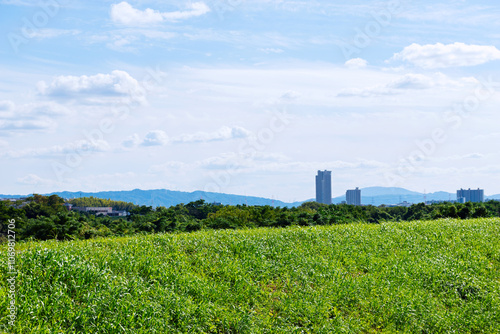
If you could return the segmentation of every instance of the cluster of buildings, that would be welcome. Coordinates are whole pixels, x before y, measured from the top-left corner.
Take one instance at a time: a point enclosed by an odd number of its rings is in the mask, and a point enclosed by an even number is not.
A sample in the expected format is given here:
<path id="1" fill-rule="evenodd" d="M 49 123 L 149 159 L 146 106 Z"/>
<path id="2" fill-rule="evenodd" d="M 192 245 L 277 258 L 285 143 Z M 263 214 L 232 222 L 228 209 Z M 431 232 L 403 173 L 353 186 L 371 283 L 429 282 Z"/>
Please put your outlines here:
<path id="1" fill-rule="evenodd" d="M 318 171 L 318 175 L 316 177 L 316 202 L 326 204 L 332 204 L 332 196 L 331 175 L 331 171 L 324 170 L 326 171 Z M 353 190 L 347 190 L 346 195 L 346 204 L 350 205 L 354 205 L 361 206 L 361 191 L 358 187 Z"/>
<path id="2" fill-rule="evenodd" d="M 29 203 L 26 197 L 22 197 L 18 198 L 3 198 L 1 199 L 2 201 L 10 203 L 14 208 L 19 209 L 25 206 Z"/>
<path id="3" fill-rule="evenodd" d="M 113 207 L 76 207 L 71 204 L 67 202 L 62 205 L 69 211 L 73 211 L 84 212 L 98 216 L 100 215 L 104 216 L 119 217 L 124 217 L 129 215 L 128 211 L 113 210 Z M 23 197 L 21 198 L 4 198 L 0 199 L 0 200 L 11 203 L 12 205 L 17 204 L 14 207 L 19 209 L 29 204 L 28 198 Z"/>
<path id="4" fill-rule="evenodd" d="M 102 216 L 123 217 L 128 215 L 128 211 L 119 211 L 115 210 L 114 211 L 112 207 L 75 207 L 71 204 L 69 203 L 65 203 L 64 206 L 70 211 L 75 211 L 84 212 L 89 214 L 93 214 L 97 216 L 101 215 Z"/>
<path id="5" fill-rule="evenodd" d="M 483 189 L 471 190 L 470 187 L 467 191 L 463 189 L 457 190 L 457 202 L 459 203 L 463 203 L 470 202 L 479 203 L 484 202 L 484 191 Z"/>
<path id="6" fill-rule="evenodd" d="M 332 204 L 331 171 L 323 170 L 325 171 L 318 171 L 316 178 L 316 202 L 326 204 Z M 471 190 L 470 187 L 468 190 L 464 189 L 457 190 L 457 196 L 456 203 L 462 203 L 471 202 L 476 203 L 480 203 L 484 202 L 484 189 Z M 357 187 L 354 189 L 346 191 L 346 200 L 341 203 L 345 204 L 359 206 L 361 205 L 361 190 Z M 404 201 L 400 206 L 409 206 L 412 204 Z"/>

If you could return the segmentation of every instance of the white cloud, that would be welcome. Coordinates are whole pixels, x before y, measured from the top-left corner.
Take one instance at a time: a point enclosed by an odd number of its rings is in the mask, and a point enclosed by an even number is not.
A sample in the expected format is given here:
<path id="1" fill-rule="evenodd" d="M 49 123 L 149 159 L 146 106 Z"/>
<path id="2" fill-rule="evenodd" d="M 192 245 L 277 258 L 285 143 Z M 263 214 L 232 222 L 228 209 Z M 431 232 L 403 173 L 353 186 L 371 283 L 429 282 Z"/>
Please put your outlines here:
<path id="1" fill-rule="evenodd" d="M 152 28 L 146 27 L 142 28 L 132 27 L 130 28 L 123 28 L 100 33 L 85 37 L 90 44 L 99 44 L 104 43 L 110 49 L 120 52 L 139 52 L 144 48 L 150 48 L 153 44 L 159 42 L 156 40 L 167 40 L 177 37 L 178 33 L 169 31 L 150 29 Z"/>
<path id="2" fill-rule="evenodd" d="M 368 63 L 367 61 L 361 58 L 354 58 L 345 62 L 345 66 L 349 68 L 355 69 L 362 68 L 366 67 Z"/>
<path id="3" fill-rule="evenodd" d="M 0 112 L 4 111 L 0 115 L 0 119 L 7 120 L 7 119 L 14 120 L 22 120 L 28 118 L 32 120 L 37 117 L 50 116 L 54 116 L 67 115 L 71 113 L 71 110 L 62 105 L 52 101 L 46 102 L 39 102 L 29 103 L 21 105 L 16 106 L 13 102 L 9 101 L 0 101 Z"/>
<path id="4" fill-rule="evenodd" d="M 414 74 L 410 73 L 405 75 L 402 77 L 394 81 L 387 85 L 387 87 L 397 89 L 427 89 L 432 87 L 436 84 L 434 79 L 428 76 L 420 74 Z"/>
<path id="5" fill-rule="evenodd" d="M 408 73 L 386 84 L 378 85 L 370 87 L 358 88 L 349 88 L 341 90 L 337 96 L 340 97 L 348 97 L 353 96 L 368 97 L 388 95 L 395 95 L 403 93 L 406 90 L 421 90 L 439 87 L 452 88 L 463 87 L 469 85 L 478 83 L 477 79 L 468 77 L 461 78 L 458 80 L 453 80 L 442 73 L 435 73 L 431 75 L 427 75 L 412 73 Z"/>
<path id="6" fill-rule="evenodd" d="M 72 36 L 77 35 L 81 33 L 79 30 L 75 30 L 55 29 L 37 29 L 28 33 L 29 38 L 42 39 L 54 38 L 62 36 Z"/>
<path id="7" fill-rule="evenodd" d="M 63 106 L 54 102 L 43 102 L 29 103 L 22 105 L 16 105 L 10 101 L 0 101 L 0 128 L 6 132 L 28 130 L 42 130 L 53 129 L 58 125 L 54 117 L 71 114 L 70 110 Z"/>
<path id="8" fill-rule="evenodd" d="M 47 119 L 43 119 L 35 120 L 26 119 L 24 120 L 0 120 L 0 129 L 3 130 L 17 131 L 18 130 L 44 130 L 54 128 L 56 124 L 52 121 Z"/>
<path id="9" fill-rule="evenodd" d="M 161 146 L 169 144 L 179 144 L 202 143 L 218 141 L 223 141 L 236 139 L 247 138 L 253 135 L 250 131 L 238 126 L 232 127 L 224 126 L 213 132 L 200 132 L 189 134 L 183 134 L 170 139 L 164 131 L 160 130 L 153 130 L 147 133 L 143 140 L 136 134 L 134 134 L 121 143 L 125 148 L 132 148 L 140 145 L 145 146 Z"/>
<path id="10" fill-rule="evenodd" d="M 188 7 L 189 10 L 185 11 L 178 11 L 172 12 L 162 13 L 162 16 L 167 20 L 173 21 L 183 19 L 187 19 L 193 17 L 201 16 L 211 11 L 210 10 L 210 9 L 205 3 L 201 2 L 197 2 L 190 4 Z"/>
<path id="11" fill-rule="evenodd" d="M 457 43 L 445 45 L 441 43 L 424 45 L 420 45 L 415 43 L 409 46 L 404 48 L 402 52 L 395 54 L 392 59 L 406 61 L 420 67 L 429 69 L 440 68 L 454 67 L 473 66 L 483 64 L 491 61 L 500 59 L 500 51 L 494 46 L 469 45 L 457 42 Z"/>
<path id="12" fill-rule="evenodd" d="M 111 5 L 111 18 L 114 23 L 126 25 L 143 25 L 159 23 L 166 21 L 174 21 L 186 19 L 203 15 L 210 12 L 210 8 L 203 2 L 196 2 L 189 5 L 187 11 L 162 12 L 148 8 L 144 10 L 135 9 L 127 2 L 123 1 L 122 3 Z"/>
<path id="13" fill-rule="evenodd" d="M 52 116 L 69 115 L 72 111 L 64 106 L 60 104 L 51 101 L 49 102 L 44 102 L 30 103 L 19 107 L 17 114 L 21 114 L 29 116 L 49 116 L 54 117 Z"/>
<path id="14" fill-rule="evenodd" d="M 201 143 L 230 140 L 235 139 L 246 138 L 252 135 L 253 133 L 241 127 L 230 127 L 224 126 L 213 132 L 199 132 L 191 134 L 183 134 L 170 139 L 164 131 L 160 130 L 153 130 L 147 133 L 143 140 L 136 134 L 130 136 L 122 142 L 122 146 L 126 148 L 133 148 L 141 145 L 144 146 L 163 146 L 169 144 L 180 144 Z"/>
<path id="15" fill-rule="evenodd" d="M 110 49 L 120 52 L 132 52 L 136 50 L 135 48 L 130 45 L 134 42 L 137 41 L 137 37 L 132 35 L 125 36 L 121 35 L 115 35 L 110 37 L 111 41 L 110 41 L 105 45 Z"/>
<path id="16" fill-rule="evenodd" d="M 466 155 L 465 154 L 464 158 L 469 159 L 480 159 L 484 158 L 484 155 L 480 153 L 474 153 Z"/>
<path id="17" fill-rule="evenodd" d="M 473 26 L 480 26 L 491 27 L 492 24 L 497 25 L 496 19 L 497 17 L 496 8 L 492 5 L 479 4 L 479 2 L 469 3 L 465 1 L 457 1 L 455 2 L 444 2 L 446 3 L 433 2 L 428 4 L 420 3 L 406 3 L 401 9 L 398 14 L 398 18 L 414 21 L 421 26 L 424 21 L 434 21 L 441 25 L 446 24 L 450 24 L 456 27 L 458 32 L 460 28 L 467 27 L 467 29 Z"/>
<path id="18" fill-rule="evenodd" d="M 37 84 L 39 92 L 43 95 L 55 97 L 66 98 L 85 97 L 88 102 L 95 101 L 95 97 L 123 97 L 127 96 L 133 100 L 143 104 L 145 103 L 145 94 L 144 90 L 136 79 L 131 76 L 125 71 L 116 70 L 108 74 L 100 74 L 89 76 L 85 75 L 79 76 L 57 76 L 49 85 L 45 81 L 41 81 Z"/>
<path id="19" fill-rule="evenodd" d="M 122 144 L 124 147 L 131 148 L 139 146 L 141 142 L 141 140 L 138 134 L 133 134 L 123 141 Z"/>
<path id="20" fill-rule="evenodd" d="M 111 18 L 113 22 L 128 25 L 132 24 L 135 25 L 140 25 L 156 23 L 162 22 L 163 20 L 162 14 L 158 11 L 153 10 L 149 8 L 143 11 L 135 9 L 131 5 L 126 2 L 122 2 L 118 4 L 113 4 L 111 7 Z"/>
<path id="21" fill-rule="evenodd" d="M 192 134 L 185 134 L 177 137 L 172 140 L 175 143 L 194 143 L 207 142 L 229 140 L 233 139 L 246 138 L 252 135 L 251 132 L 241 127 L 230 127 L 224 126 L 214 132 L 200 132 Z"/>
<path id="22" fill-rule="evenodd" d="M 145 137 L 144 141 L 142 143 L 143 146 L 160 146 L 168 144 L 169 140 L 168 136 L 164 131 L 160 130 L 153 130 L 148 133 Z"/>
<path id="23" fill-rule="evenodd" d="M 27 176 L 16 179 L 18 183 L 26 185 L 32 185 L 30 186 L 36 185 L 49 186 L 60 185 L 59 182 L 53 180 L 47 179 L 42 178 L 35 174 L 28 174 Z"/>
<path id="24" fill-rule="evenodd" d="M 8 133 L 15 130 L 17 132 L 25 130 L 29 131 L 34 130 L 51 130 L 57 127 L 56 117 L 72 114 L 71 110 L 55 102 L 37 102 L 20 105 L 16 105 L 10 101 L 0 101 L 0 128 Z"/>

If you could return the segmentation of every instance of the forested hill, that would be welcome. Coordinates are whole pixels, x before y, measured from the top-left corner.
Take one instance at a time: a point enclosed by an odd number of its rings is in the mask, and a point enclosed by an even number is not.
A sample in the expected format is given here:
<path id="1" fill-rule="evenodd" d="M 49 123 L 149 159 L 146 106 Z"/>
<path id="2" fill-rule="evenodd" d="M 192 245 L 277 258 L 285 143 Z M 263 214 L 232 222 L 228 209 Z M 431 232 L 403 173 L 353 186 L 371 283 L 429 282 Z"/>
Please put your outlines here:
<path id="1" fill-rule="evenodd" d="M 97 197 L 89 197 L 76 198 L 69 200 L 69 203 L 77 207 L 111 207 L 115 210 L 122 210 L 129 211 L 137 207 L 134 204 L 122 201 L 116 201 L 108 199 L 96 198 Z"/>

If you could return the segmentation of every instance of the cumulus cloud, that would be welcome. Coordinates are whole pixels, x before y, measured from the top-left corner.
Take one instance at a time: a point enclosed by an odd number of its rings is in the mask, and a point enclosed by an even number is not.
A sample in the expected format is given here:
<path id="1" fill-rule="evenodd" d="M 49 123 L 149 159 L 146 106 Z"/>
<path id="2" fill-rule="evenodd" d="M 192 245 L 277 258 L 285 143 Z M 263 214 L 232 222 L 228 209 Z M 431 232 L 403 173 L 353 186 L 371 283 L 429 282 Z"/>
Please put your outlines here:
<path id="1" fill-rule="evenodd" d="M 213 132 L 199 132 L 188 134 L 184 134 L 171 138 L 162 130 L 154 130 L 147 133 L 143 140 L 136 134 L 134 134 L 122 142 L 122 146 L 129 148 L 136 147 L 140 145 L 145 146 L 161 146 L 169 144 L 180 144 L 203 143 L 219 141 L 223 141 L 251 137 L 253 133 L 241 127 L 236 126 L 232 127 L 224 126 Z"/>
<path id="2" fill-rule="evenodd" d="M 135 147 L 140 145 L 141 141 L 141 140 L 138 134 L 133 134 L 123 141 L 122 144 L 124 147 L 129 148 Z"/>
<path id="3" fill-rule="evenodd" d="M 146 135 L 144 140 L 142 141 L 142 145 L 145 146 L 160 146 L 168 144 L 169 140 L 168 136 L 164 131 L 160 130 L 154 130 L 152 131 L 151 131 Z"/>
<path id="4" fill-rule="evenodd" d="M 246 138 L 252 135 L 251 132 L 241 127 L 229 127 L 225 126 L 213 132 L 200 132 L 192 134 L 185 134 L 177 137 L 173 139 L 173 143 L 192 143 L 209 142 L 218 141 L 229 140 L 233 139 Z"/>
<path id="5" fill-rule="evenodd" d="M 436 83 L 434 79 L 428 76 L 420 74 L 414 74 L 410 73 L 405 75 L 402 77 L 394 81 L 387 85 L 388 88 L 401 89 L 427 89 L 433 87 Z"/>
<path id="6" fill-rule="evenodd" d="M 100 74 L 89 76 L 85 75 L 79 76 L 57 76 L 49 85 L 44 81 L 40 81 L 37 86 L 40 94 L 53 97 L 66 98 L 74 98 L 78 97 L 89 98 L 88 101 L 92 101 L 92 97 L 100 96 L 122 97 L 126 96 L 135 101 L 141 103 L 145 103 L 145 94 L 144 90 L 136 79 L 131 76 L 125 71 L 116 70 L 108 74 Z"/>
<path id="7" fill-rule="evenodd" d="M 8 133 L 13 132 L 40 130 L 52 130 L 57 127 L 57 118 L 63 116 L 71 114 L 71 110 L 55 102 L 39 102 L 16 105 L 10 101 L 0 101 L 0 129 Z"/>
<path id="8" fill-rule="evenodd" d="M 469 45 L 457 42 L 457 43 L 445 45 L 441 43 L 424 45 L 420 45 L 415 43 L 409 46 L 404 48 L 402 52 L 395 54 L 392 59 L 397 60 L 401 60 L 409 62 L 417 66 L 428 69 L 453 67 L 474 66 L 486 63 L 491 61 L 500 59 L 500 51 L 494 46 Z"/>
<path id="9" fill-rule="evenodd" d="M 125 25 L 143 25 L 159 23 L 166 21 L 176 21 L 204 15 L 210 11 L 210 8 L 203 2 L 197 2 L 189 4 L 187 10 L 183 11 L 166 12 L 162 12 L 148 8 L 144 10 L 140 10 L 132 7 L 128 2 L 123 1 L 123 2 L 111 5 L 111 18 L 114 23 Z"/>
<path id="10" fill-rule="evenodd" d="M 71 114 L 70 110 L 63 106 L 54 102 L 40 102 L 17 105 L 10 101 L 0 101 L 0 129 L 5 131 L 40 130 L 52 129 L 57 126 L 56 117 Z"/>
<path id="11" fill-rule="evenodd" d="M 345 66 L 349 68 L 354 69 L 363 68 L 367 66 L 368 62 L 365 60 L 361 58 L 354 58 L 345 62 Z"/>

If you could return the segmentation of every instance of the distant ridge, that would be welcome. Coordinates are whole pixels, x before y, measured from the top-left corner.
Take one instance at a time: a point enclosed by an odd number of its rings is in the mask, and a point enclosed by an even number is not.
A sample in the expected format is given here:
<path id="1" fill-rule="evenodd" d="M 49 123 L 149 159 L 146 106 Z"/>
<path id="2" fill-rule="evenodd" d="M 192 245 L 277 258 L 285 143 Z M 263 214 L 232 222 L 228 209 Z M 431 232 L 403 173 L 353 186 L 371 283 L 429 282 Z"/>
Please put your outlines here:
<path id="1" fill-rule="evenodd" d="M 164 189 L 150 190 L 145 190 L 135 189 L 130 191 L 88 192 L 60 192 L 52 193 L 64 198 L 69 198 L 87 197 L 91 196 L 101 198 L 130 202 L 139 205 L 143 205 L 156 207 L 161 206 L 168 207 L 183 203 L 185 204 L 202 199 L 210 203 L 216 202 L 226 205 L 242 205 L 246 204 L 250 206 L 261 205 L 268 205 L 278 207 L 290 207 L 299 205 L 303 202 L 291 203 L 286 203 L 282 201 L 263 198 L 258 197 L 199 191 L 190 192 L 174 191 Z"/>
<path id="2" fill-rule="evenodd" d="M 130 202 L 139 205 L 143 205 L 156 207 L 161 206 L 168 207 L 183 203 L 185 204 L 202 199 L 210 203 L 216 202 L 226 205 L 241 205 L 246 204 L 250 206 L 260 205 L 258 206 L 268 205 L 278 207 L 293 207 L 298 206 L 305 202 L 314 201 L 314 199 L 292 203 L 288 203 L 278 200 L 258 197 L 198 191 L 191 192 L 173 191 L 164 189 L 150 190 L 145 190 L 135 189 L 128 191 L 81 192 L 56 192 L 44 195 L 50 195 L 55 194 L 63 198 L 93 197 L 121 201 Z M 415 192 L 402 188 L 372 187 L 362 188 L 362 205 L 395 205 L 405 201 L 409 203 L 419 203 L 424 201 L 424 193 Z M 433 192 L 425 195 L 427 201 L 442 201 L 455 200 L 457 194 L 445 192 Z M 28 195 L 0 195 L 0 198 L 16 198 L 30 196 Z M 332 203 L 338 204 L 345 200 L 345 196 L 340 196 L 332 199 Z M 487 196 L 486 199 L 495 199 L 500 200 L 500 194 L 497 195 Z"/>

